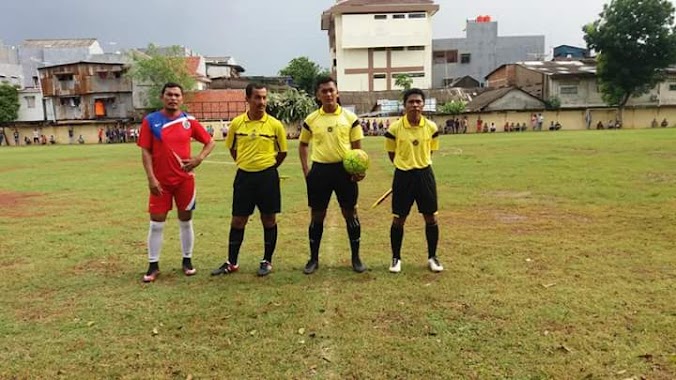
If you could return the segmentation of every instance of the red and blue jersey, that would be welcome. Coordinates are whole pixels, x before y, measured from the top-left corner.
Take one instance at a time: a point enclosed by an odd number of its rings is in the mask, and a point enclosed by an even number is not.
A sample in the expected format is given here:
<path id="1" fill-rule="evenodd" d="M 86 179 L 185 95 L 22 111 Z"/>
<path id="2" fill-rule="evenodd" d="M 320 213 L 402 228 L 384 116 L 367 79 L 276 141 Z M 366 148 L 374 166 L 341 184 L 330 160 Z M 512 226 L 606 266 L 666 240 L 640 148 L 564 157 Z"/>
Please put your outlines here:
<path id="1" fill-rule="evenodd" d="M 148 114 L 143 120 L 137 145 L 150 151 L 152 155 L 153 172 L 160 183 L 167 185 L 177 185 L 194 174 L 186 172 L 182 169 L 182 160 L 191 158 L 191 138 L 205 144 L 209 143 L 212 139 L 205 129 L 194 117 L 182 112 L 178 117 L 172 119 L 161 111 Z"/>

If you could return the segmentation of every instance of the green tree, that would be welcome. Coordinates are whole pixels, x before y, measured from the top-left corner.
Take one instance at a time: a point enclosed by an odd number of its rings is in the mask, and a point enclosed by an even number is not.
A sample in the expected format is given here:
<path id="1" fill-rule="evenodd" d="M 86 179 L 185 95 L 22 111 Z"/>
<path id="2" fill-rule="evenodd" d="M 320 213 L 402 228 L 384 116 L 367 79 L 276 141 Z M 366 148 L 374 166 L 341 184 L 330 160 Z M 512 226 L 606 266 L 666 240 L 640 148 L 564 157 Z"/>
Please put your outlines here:
<path id="1" fill-rule="evenodd" d="M 19 95 L 18 89 L 14 86 L 7 83 L 0 83 L 0 124 L 12 122 L 18 118 L 18 112 L 20 108 Z"/>
<path id="2" fill-rule="evenodd" d="M 461 100 L 453 100 L 443 104 L 439 107 L 438 111 L 445 114 L 458 115 L 464 112 L 466 108 L 467 103 Z"/>
<path id="3" fill-rule="evenodd" d="M 287 65 L 286 67 L 279 71 L 279 74 L 283 76 L 290 76 L 297 88 L 304 91 L 308 94 L 314 94 L 315 90 L 315 86 L 317 82 L 317 78 L 321 76 L 327 76 L 330 74 L 328 70 L 322 68 L 316 63 L 312 61 L 307 57 L 303 56 L 292 59 Z"/>
<path id="4" fill-rule="evenodd" d="M 597 51 L 597 75 L 600 90 L 606 103 L 610 105 L 617 105 L 620 111 L 618 115 L 621 119 L 623 109 L 630 97 L 646 93 L 664 78 L 663 69 L 676 61 L 676 40 L 674 24 L 674 8 L 669 0 L 612 0 L 609 4 L 605 4 L 598 20 L 583 27 L 584 37 L 588 47 Z"/>
<path id="5" fill-rule="evenodd" d="M 413 80 L 409 75 L 405 74 L 396 74 L 394 75 L 395 79 L 395 86 L 401 87 L 405 91 L 409 90 L 412 86 Z"/>
<path id="6" fill-rule="evenodd" d="M 294 88 L 290 88 L 283 92 L 277 93 L 272 93 L 268 96 L 267 111 L 268 113 L 288 125 L 294 125 L 299 123 L 317 107 L 314 99 L 305 93 Z"/>
<path id="7" fill-rule="evenodd" d="M 176 46 L 172 46 L 168 51 L 164 50 L 162 52 L 151 43 L 145 53 L 135 52 L 130 53 L 133 61 L 132 67 L 128 74 L 132 78 L 137 81 L 143 86 L 147 86 L 146 100 L 148 108 L 158 109 L 162 107 L 162 102 L 160 98 L 162 88 L 165 83 L 170 82 L 178 83 L 187 91 L 191 90 L 195 88 L 196 82 L 191 73 L 189 72 L 186 58 L 182 56 L 180 47 Z"/>

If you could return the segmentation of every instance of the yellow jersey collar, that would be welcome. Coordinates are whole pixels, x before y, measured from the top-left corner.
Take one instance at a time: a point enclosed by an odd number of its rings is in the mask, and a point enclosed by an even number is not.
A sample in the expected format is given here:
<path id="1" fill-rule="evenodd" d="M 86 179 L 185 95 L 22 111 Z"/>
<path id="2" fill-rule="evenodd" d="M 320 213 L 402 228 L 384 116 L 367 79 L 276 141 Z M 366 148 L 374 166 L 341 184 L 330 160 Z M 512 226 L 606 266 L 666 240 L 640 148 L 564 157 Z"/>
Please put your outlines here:
<path id="1" fill-rule="evenodd" d="M 332 113 L 328 113 L 323 110 L 323 107 L 320 107 L 319 110 L 320 115 L 339 115 L 342 111 L 342 107 L 339 105 L 338 104 L 336 110 Z"/>
<path id="2" fill-rule="evenodd" d="M 263 123 L 267 122 L 268 118 L 269 115 L 265 112 L 262 118 L 258 120 L 251 120 L 248 115 L 248 111 L 244 113 L 244 122 L 257 121 L 263 122 Z"/>
<path id="3" fill-rule="evenodd" d="M 422 114 L 418 125 L 411 125 L 409 122 L 407 115 L 404 115 L 403 118 L 403 126 L 406 128 L 420 127 L 424 126 L 426 122 L 426 119 Z"/>

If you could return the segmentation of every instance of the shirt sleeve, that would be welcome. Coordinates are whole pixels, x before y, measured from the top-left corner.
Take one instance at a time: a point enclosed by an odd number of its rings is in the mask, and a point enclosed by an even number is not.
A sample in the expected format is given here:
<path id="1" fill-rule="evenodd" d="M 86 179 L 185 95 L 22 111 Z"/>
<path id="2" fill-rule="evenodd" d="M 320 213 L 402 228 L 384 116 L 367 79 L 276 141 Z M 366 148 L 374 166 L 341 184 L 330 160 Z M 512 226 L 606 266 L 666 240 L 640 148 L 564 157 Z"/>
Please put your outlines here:
<path id="1" fill-rule="evenodd" d="M 235 136 L 237 132 L 238 126 L 239 124 L 238 119 L 235 119 L 231 124 L 225 139 L 225 144 L 228 149 L 235 149 L 234 144 L 235 140 Z"/>
<path id="2" fill-rule="evenodd" d="M 137 143 L 139 147 L 150 150 L 153 144 L 153 138 L 148 121 L 145 117 L 142 122 Z"/>
<path id="3" fill-rule="evenodd" d="M 388 152 L 395 152 L 396 150 L 396 136 L 397 130 L 396 126 L 397 124 L 395 123 L 390 126 L 384 136 L 385 138 L 385 150 Z"/>
<path id="4" fill-rule="evenodd" d="M 359 122 L 358 118 L 355 118 L 355 119 L 352 124 L 350 134 L 350 142 L 358 141 L 364 138 L 363 131 Z"/>
<path id="5" fill-rule="evenodd" d="M 192 121 L 192 137 L 196 140 L 204 144 L 205 144 L 209 143 L 212 139 L 211 135 L 207 132 L 205 128 L 197 121 L 195 120 L 196 121 Z"/>
<path id="6" fill-rule="evenodd" d="M 310 126 L 306 123 L 308 122 L 304 122 L 302 127 L 300 136 L 299 138 L 301 143 L 309 144 L 309 143 L 312 138 L 312 132 Z"/>
<path id="7" fill-rule="evenodd" d="M 431 151 L 435 151 L 439 150 L 439 133 L 438 128 L 435 123 L 431 123 L 430 127 L 431 131 L 430 130 L 432 136 L 430 145 L 430 149 Z"/>
<path id="8" fill-rule="evenodd" d="M 281 122 L 277 122 L 277 134 L 277 146 L 278 152 L 287 152 L 288 150 L 287 143 L 286 130 L 282 123 Z"/>

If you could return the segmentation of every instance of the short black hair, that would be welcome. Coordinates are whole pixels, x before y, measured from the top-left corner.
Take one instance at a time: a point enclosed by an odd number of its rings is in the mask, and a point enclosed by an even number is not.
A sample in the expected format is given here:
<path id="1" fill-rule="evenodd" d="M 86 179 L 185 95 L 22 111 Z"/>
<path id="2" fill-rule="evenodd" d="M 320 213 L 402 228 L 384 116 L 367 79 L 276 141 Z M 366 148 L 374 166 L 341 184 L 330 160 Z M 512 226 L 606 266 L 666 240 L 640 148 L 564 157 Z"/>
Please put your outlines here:
<path id="1" fill-rule="evenodd" d="M 245 91 L 247 99 L 251 97 L 253 93 L 254 90 L 267 89 L 265 85 L 258 83 L 249 83 L 246 87 Z"/>
<path id="2" fill-rule="evenodd" d="M 403 95 L 403 101 L 405 105 L 406 103 L 408 98 L 412 95 L 420 95 L 422 98 L 423 102 L 425 101 L 425 97 L 424 92 L 420 89 L 416 88 L 412 88 L 410 89 L 405 91 Z"/>
<path id="3" fill-rule="evenodd" d="M 161 94 L 162 95 L 164 95 L 166 89 L 169 88 L 178 88 L 181 90 L 181 94 L 183 94 L 184 91 L 182 86 L 180 84 L 173 82 L 168 82 L 162 87 Z"/>
<path id="4" fill-rule="evenodd" d="M 333 78 L 330 76 L 319 76 L 316 81 L 315 90 L 315 94 L 319 89 L 319 88 L 322 84 L 333 83 L 337 86 L 337 81 Z"/>

